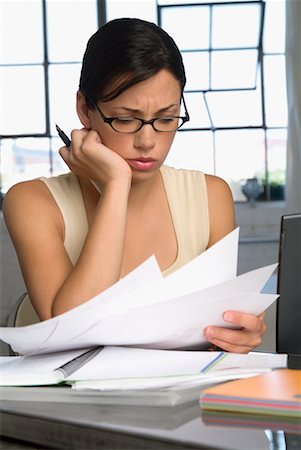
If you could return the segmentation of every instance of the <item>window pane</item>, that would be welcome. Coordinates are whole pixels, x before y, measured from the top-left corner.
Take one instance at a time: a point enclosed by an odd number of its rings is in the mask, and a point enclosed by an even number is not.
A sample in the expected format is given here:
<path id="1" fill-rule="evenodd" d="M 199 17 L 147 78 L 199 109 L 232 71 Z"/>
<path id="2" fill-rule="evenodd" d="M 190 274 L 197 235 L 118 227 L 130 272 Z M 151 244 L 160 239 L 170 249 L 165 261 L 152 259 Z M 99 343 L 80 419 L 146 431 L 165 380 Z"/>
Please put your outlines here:
<path id="1" fill-rule="evenodd" d="M 191 131 L 192 132 L 187 131 L 183 132 L 179 131 L 176 135 L 173 145 L 166 160 L 166 164 L 178 168 L 192 169 L 204 171 L 204 172 L 214 174 L 214 156 L 212 132 Z"/>
<path id="2" fill-rule="evenodd" d="M 285 0 L 266 0 L 265 15 L 264 31 L 263 36 L 263 49 L 265 53 L 285 53 L 285 19 L 286 15 L 285 10 Z"/>
<path id="3" fill-rule="evenodd" d="M 7 1 L 1 1 L 1 13 L 2 17 L 1 24 L 1 64 L 28 63 L 41 63 L 43 59 L 43 42 L 42 1 L 37 0 L 35 1 Z"/>
<path id="4" fill-rule="evenodd" d="M 173 38 L 180 49 L 180 50 L 199 49 L 209 49 L 209 8 L 205 6 L 199 7 L 190 7 L 166 8 L 162 9 L 161 25 Z"/>
<path id="5" fill-rule="evenodd" d="M 96 0 L 79 0 L 75 1 L 71 0 L 58 1 L 54 0 L 48 0 L 47 4 L 48 24 L 48 39 L 49 61 L 56 62 L 81 61 L 89 38 L 97 29 Z"/>
<path id="6" fill-rule="evenodd" d="M 192 4 L 203 4 L 216 3 L 220 1 L 218 0 L 158 0 L 158 4 L 161 5 L 171 5 L 187 3 Z M 248 2 L 251 0 L 223 0 L 222 3 L 233 3 L 237 2 L 241 3 L 244 2 Z"/>
<path id="7" fill-rule="evenodd" d="M 107 14 L 107 21 L 117 18 L 126 17 L 133 17 L 138 18 L 156 23 L 157 21 L 157 6 L 155 0 L 140 1 L 136 0 L 110 0 L 106 2 Z"/>
<path id="8" fill-rule="evenodd" d="M 255 47 L 257 46 L 259 41 L 260 21 L 260 6 L 257 4 L 246 4 L 244 5 L 223 5 L 213 6 L 212 27 L 212 44 L 213 48 L 224 48 Z"/>
<path id="9" fill-rule="evenodd" d="M 269 182 L 272 188 L 276 188 L 285 184 L 286 166 L 286 152 L 287 130 L 267 130 L 267 143 L 269 167 L 268 176 Z"/>
<path id="10" fill-rule="evenodd" d="M 208 52 L 186 52 L 182 54 L 183 58 L 183 62 L 185 67 L 186 76 L 187 80 L 186 87 L 187 90 L 208 90 L 209 86 L 209 56 Z"/>
<path id="11" fill-rule="evenodd" d="M 52 138 L 51 139 L 51 147 L 52 151 L 51 155 L 52 163 L 52 171 L 51 175 L 55 176 L 60 174 L 69 172 L 70 170 L 62 158 L 59 153 L 59 149 L 63 144 L 60 138 L 56 137 Z"/>
<path id="12" fill-rule="evenodd" d="M 50 157 L 49 159 L 50 150 L 49 146 L 50 142 L 48 138 L 19 138 L 17 139 L 6 139 L 1 141 L 1 178 L 2 192 L 6 192 L 10 187 L 18 182 L 42 176 L 50 176 Z"/>
<path id="13" fill-rule="evenodd" d="M 211 89 L 217 89 L 244 88 L 254 88 L 256 83 L 257 62 L 258 56 L 257 50 L 239 50 L 235 51 L 212 51 L 212 82 Z"/>
<path id="14" fill-rule="evenodd" d="M 50 102 L 51 134 L 56 136 L 57 132 L 55 128 L 56 122 L 68 135 L 73 128 L 80 128 L 82 127 L 76 113 L 76 93 L 78 89 L 79 80 L 81 65 L 79 64 L 62 64 L 58 65 L 50 65 L 49 70 L 50 93 L 51 91 Z"/>
<path id="15" fill-rule="evenodd" d="M 185 93 L 185 99 L 187 107 L 190 117 L 190 121 L 185 124 L 182 128 L 184 129 L 197 128 L 210 128 L 211 124 L 210 121 L 204 100 L 204 96 L 203 93 Z"/>
<path id="16" fill-rule="evenodd" d="M 216 174 L 224 179 L 229 183 L 236 201 L 246 200 L 241 188 L 247 178 L 259 177 L 264 171 L 265 152 L 264 141 L 264 130 L 231 130 L 227 131 L 216 131 Z"/>
<path id="17" fill-rule="evenodd" d="M 1 121 L 0 134 L 6 135 L 19 134 L 31 134 L 42 133 L 46 132 L 45 117 L 44 75 L 42 66 L 31 66 L 9 67 L 0 67 L 1 89 Z"/>
<path id="18" fill-rule="evenodd" d="M 247 91 L 217 92 L 208 92 L 206 95 L 207 98 L 211 116 L 215 127 L 260 126 L 262 123 L 261 98 L 261 91 L 258 86 L 257 90 Z"/>
<path id="19" fill-rule="evenodd" d="M 287 126 L 287 108 L 286 85 L 285 57 L 281 55 L 276 55 L 272 56 L 264 56 L 264 77 L 265 91 L 266 113 L 266 122 L 269 127 L 277 126 Z"/>

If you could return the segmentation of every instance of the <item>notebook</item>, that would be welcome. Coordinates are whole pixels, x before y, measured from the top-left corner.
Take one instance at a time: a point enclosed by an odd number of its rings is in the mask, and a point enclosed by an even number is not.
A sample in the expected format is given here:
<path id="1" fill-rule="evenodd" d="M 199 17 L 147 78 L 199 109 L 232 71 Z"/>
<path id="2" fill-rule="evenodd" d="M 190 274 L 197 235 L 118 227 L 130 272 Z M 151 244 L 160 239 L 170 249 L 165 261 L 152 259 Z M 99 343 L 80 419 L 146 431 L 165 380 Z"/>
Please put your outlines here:
<path id="1" fill-rule="evenodd" d="M 203 390 L 200 397 L 200 406 L 205 410 L 221 411 L 271 415 L 273 416 L 294 417 L 301 419 L 301 370 L 283 369 L 276 369 L 276 370 L 249 378 L 232 381 L 214 386 L 214 387 Z"/>
<path id="2" fill-rule="evenodd" d="M 279 264 L 277 286 L 277 291 L 280 295 L 277 306 L 276 343 L 276 351 L 279 353 L 288 353 L 288 367 L 301 369 L 301 266 L 301 213 L 296 214 L 283 215 L 281 219 L 279 251 Z"/>

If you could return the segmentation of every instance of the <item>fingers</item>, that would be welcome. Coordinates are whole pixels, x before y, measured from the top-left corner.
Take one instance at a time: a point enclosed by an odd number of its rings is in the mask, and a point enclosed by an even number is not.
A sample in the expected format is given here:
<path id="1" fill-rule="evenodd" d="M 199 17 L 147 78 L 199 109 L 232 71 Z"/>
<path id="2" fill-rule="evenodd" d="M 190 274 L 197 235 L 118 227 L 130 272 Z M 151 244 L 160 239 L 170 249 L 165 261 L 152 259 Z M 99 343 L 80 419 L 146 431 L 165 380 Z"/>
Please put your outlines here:
<path id="1" fill-rule="evenodd" d="M 262 343 L 262 339 L 261 338 L 267 328 L 264 322 L 264 314 L 257 315 L 241 313 L 236 311 L 227 311 L 224 315 L 224 320 L 236 329 L 230 328 L 210 326 L 205 329 L 205 338 L 211 343 L 229 352 L 242 353 L 247 353 Z"/>
<path id="2" fill-rule="evenodd" d="M 95 131 L 84 128 L 82 129 L 74 129 L 71 133 L 71 144 L 68 148 L 65 146 L 60 149 L 59 152 L 62 158 L 71 170 L 72 171 L 79 175 L 89 175 L 89 173 L 97 164 L 95 159 L 99 154 L 99 146 L 103 147 L 99 134 Z"/>
<path id="3" fill-rule="evenodd" d="M 247 353 L 256 347 L 261 344 L 261 336 L 258 334 L 248 332 L 244 330 L 238 330 L 228 329 L 221 327 L 209 327 L 205 333 L 205 338 L 212 344 L 223 349 L 224 350 L 229 352 L 242 353 Z"/>
<path id="4" fill-rule="evenodd" d="M 258 316 L 251 314 L 243 313 L 235 311 L 228 311 L 224 313 L 223 319 L 228 323 L 245 329 L 251 332 L 259 333 L 263 334 L 265 331 L 264 317 L 264 313 Z"/>
<path id="5" fill-rule="evenodd" d="M 80 130 L 73 130 L 71 133 L 71 145 L 69 150 L 65 147 L 60 148 L 60 154 L 71 171 L 80 176 L 96 183 L 99 190 L 112 181 L 124 181 L 128 184 L 132 176 L 132 171 L 128 163 L 115 151 L 104 145 L 100 136 L 97 131 L 84 128 Z"/>
<path id="6" fill-rule="evenodd" d="M 102 144 L 101 138 L 97 132 L 93 130 L 89 130 L 85 128 L 84 128 L 80 130 L 74 129 L 71 133 L 72 150 L 76 154 L 80 151 L 84 152 L 88 151 L 96 145 L 94 144 Z"/>
<path id="7" fill-rule="evenodd" d="M 59 148 L 59 153 L 62 158 L 69 168 L 70 168 L 69 157 L 70 159 L 70 150 L 66 146 Z"/>
<path id="8" fill-rule="evenodd" d="M 64 146 L 59 149 L 59 153 L 62 158 L 69 167 L 70 169 L 71 161 L 74 156 L 74 151 L 75 153 L 78 148 L 80 148 L 89 131 L 90 130 L 88 130 L 84 128 L 80 130 L 73 130 L 71 133 L 71 143 L 70 147 Z"/>

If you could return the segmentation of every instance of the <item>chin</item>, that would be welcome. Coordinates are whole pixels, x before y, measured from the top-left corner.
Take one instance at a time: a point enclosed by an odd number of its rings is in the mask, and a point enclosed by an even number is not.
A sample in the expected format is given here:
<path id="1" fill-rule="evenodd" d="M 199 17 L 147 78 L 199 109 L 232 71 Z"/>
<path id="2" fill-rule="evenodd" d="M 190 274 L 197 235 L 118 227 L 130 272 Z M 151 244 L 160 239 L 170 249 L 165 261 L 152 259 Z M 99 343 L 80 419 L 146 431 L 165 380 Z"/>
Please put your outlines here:
<path id="1" fill-rule="evenodd" d="M 132 173 L 132 184 L 148 181 L 155 177 L 159 170 L 147 171 L 141 171 L 133 170 Z"/>

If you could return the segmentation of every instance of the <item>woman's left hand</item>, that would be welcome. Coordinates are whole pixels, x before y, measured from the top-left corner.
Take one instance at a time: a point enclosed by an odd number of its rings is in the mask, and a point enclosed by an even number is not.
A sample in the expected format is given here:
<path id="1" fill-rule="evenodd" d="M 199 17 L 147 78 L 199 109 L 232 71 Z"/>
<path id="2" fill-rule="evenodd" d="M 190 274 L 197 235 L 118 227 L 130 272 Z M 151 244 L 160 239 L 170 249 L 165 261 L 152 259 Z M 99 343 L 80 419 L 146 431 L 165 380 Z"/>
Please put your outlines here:
<path id="1" fill-rule="evenodd" d="M 264 312 L 258 316 L 251 314 L 243 313 L 236 311 L 225 311 L 223 318 L 230 325 L 234 325 L 239 327 L 239 329 L 231 329 L 223 327 L 209 326 L 205 329 L 204 335 L 207 341 L 227 352 L 242 353 L 247 353 L 262 343 L 262 337 L 266 330 L 266 326 L 264 320 Z"/>

